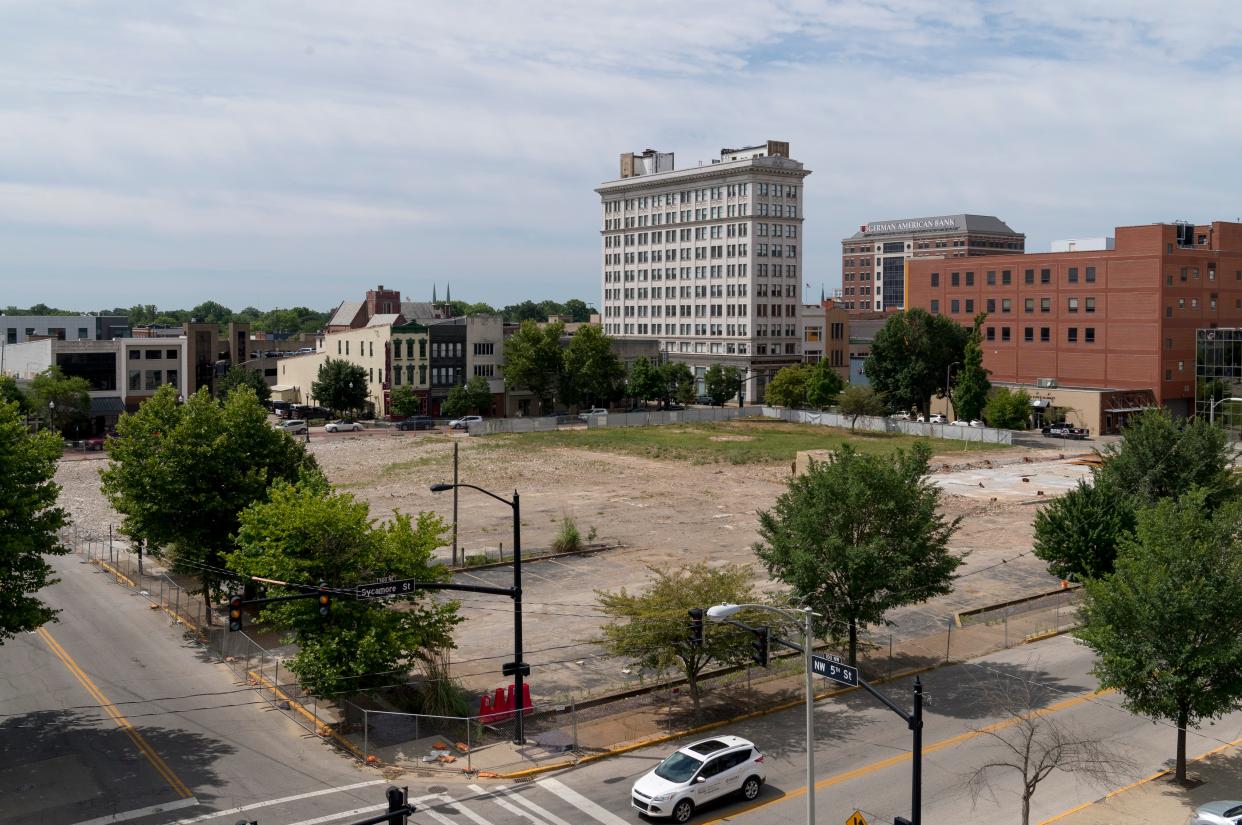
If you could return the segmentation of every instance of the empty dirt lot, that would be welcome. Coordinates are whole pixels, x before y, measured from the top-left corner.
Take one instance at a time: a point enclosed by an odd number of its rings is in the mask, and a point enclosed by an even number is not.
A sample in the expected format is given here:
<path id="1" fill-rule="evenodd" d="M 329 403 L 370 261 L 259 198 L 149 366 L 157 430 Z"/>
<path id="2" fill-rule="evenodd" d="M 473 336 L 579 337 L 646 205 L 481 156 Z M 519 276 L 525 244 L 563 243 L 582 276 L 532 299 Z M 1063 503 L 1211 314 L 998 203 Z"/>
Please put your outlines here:
<path id="1" fill-rule="evenodd" d="M 534 555 L 548 548 L 564 515 L 574 518 L 584 537 L 594 530 L 594 543 L 620 546 L 591 555 L 563 557 L 525 565 L 525 643 L 536 699 L 575 693 L 581 695 L 638 679 L 587 643 L 600 625 L 594 590 L 642 586 L 648 566 L 698 561 L 755 563 L 751 547 L 757 538 L 755 510 L 769 507 L 784 488 L 791 461 L 734 464 L 718 455 L 660 458 L 580 448 L 561 437 L 555 445 L 524 436 L 474 437 L 395 432 L 382 434 L 314 436 L 310 447 L 333 483 L 370 504 L 373 517 L 384 518 L 393 511 L 434 511 L 451 521 L 452 493 L 430 493 L 432 483 L 452 480 L 452 445 L 460 447 L 460 480 L 505 495 L 521 492 L 523 555 Z M 945 512 L 965 517 L 952 545 L 967 558 L 954 594 L 895 614 L 895 633 L 907 637 L 950 620 L 952 612 L 1057 586 L 1030 552 L 1033 503 L 945 493 Z M 458 630 L 454 670 L 479 689 L 500 684 L 499 664 L 512 658 L 511 602 L 502 598 L 467 594 L 461 600 L 467 620 Z M 459 541 L 464 554 L 512 546 L 511 510 L 473 490 L 460 493 Z M 938 475 L 986 479 L 989 472 L 1010 474 L 1028 456 L 1032 473 L 1059 452 L 1016 448 L 963 453 L 960 444 L 941 443 L 933 467 Z M 57 478 L 65 487 L 62 499 L 80 525 L 100 534 L 119 521 L 98 492 L 99 461 L 63 462 Z M 457 580 L 508 585 L 510 567 L 463 572 Z M 720 440 L 762 438 L 762 432 L 740 422 L 723 431 Z M 811 441 L 831 435 L 818 428 L 807 428 Z M 755 567 L 755 575 L 769 588 L 761 568 Z"/>

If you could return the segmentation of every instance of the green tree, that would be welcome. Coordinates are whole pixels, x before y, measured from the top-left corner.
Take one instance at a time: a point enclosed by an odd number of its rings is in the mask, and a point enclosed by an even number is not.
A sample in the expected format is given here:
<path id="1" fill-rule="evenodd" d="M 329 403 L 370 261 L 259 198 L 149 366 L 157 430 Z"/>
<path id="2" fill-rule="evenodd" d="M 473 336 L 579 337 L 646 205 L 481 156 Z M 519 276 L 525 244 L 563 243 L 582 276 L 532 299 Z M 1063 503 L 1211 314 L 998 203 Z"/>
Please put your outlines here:
<path id="1" fill-rule="evenodd" d="M 363 409 L 366 405 L 369 397 L 366 370 L 360 366 L 342 359 L 327 358 L 318 370 L 317 377 L 312 383 L 312 394 L 318 403 L 338 415 Z"/>
<path id="2" fill-rule="evenodd" d="M 772 510 L 759 512 L 761 542 L 753 547 L 770 574 L 790 587 L 794 596 L 823 615 L 818 625 L 820 631 L 839 643 L 848 631 L 849 664 L 856 664 L 858 627 L 884 622 L 887 611 L 951 592 L 952 575 L 962 560 L 947 548 L 960 519 L 948 520 L 938 511 L 941 489 L 927 480 L 931 448 L 920 440 L 908 451 L 889 456 L 860 454 L 846 443 L 827 462 L 814 462 L 808 472 L 792 479 Z"/>
<path id="3" fill-rule="evenodd" d="M 845 383 L 836 370 L 831 367 L 826 360 L 822 359 L 808 368 L 806 383 L 806 401 L 808 406 L 821 410 L 835 404 L 844 388 Z"/>
<path id="4" fill-rule="evenodd" d="M 587 325 L 581 327 L 573 334 L 563 352 L 563 373 L 560 385 L 560 396 L 563 403 L 584 406 L 606 406 L 624 393 L 625 369 L 612 349 L 614 339 L 604 334 L 601 328 L 595 325 Z"/>
<path id="5" fill-rule="evenodd" d="M 390 402 L 392 411 L 395 415 L 403 418 L 420 414 L 422 407 L 422 397 L 409 385 L 400 385 L 391 390 Z"/>
<path id="6" fill-rule="evenodd" d="M 175 388 L 165 384 L 134 413 L 123 415 L 117 425 L 118 438 L 107 441 L 109 464 L 101 473 L 103 493 L 123 518 L 122 533 L 159 551 L 177 573 L 198 577 L 210 624 L 213 600 L 220 595 L 224 558 L 232 549 L 241 510 L 266 497 L 269 487 L 278 480 L 293 481 L 303 474 L 319 475 L 318 467 L 299 442 L 268 424 L 266 412 L 251 391 L 243 387 L 229 394 L 222 403 L 213 400 L 205 386 L 183 404 L 177 404 Z"/>
<path id="7" fill-rule="evenodd" d="M 778 371 L 768 384 L 765 393 L 765 403 L 772 405 L 796 409 L 805 406 L 807 402 L 807 383 L 810 371 L 807 366 L 800 364 L 785 367 Z"/>
<path id="8" fill-rule="evenodd" d="M 1123 542 L 1114 573 L 1086 582 L 1076 636 L 1096 653 L 1095 673 L 1102 687 L 1120 690 L 1130 711 L 1174 723 L 1177 728 L 1175 780 L 1186 782 L 1186 729 L 1204 719 L 1214 719 L 1242 707 L 1242 550 L 1237 527 L 1242 521 L 1242 504 L 1234 501 L 1212 514 L 1207 504 L 1208 491 L 1195 489 L 1176 500 L 1166 499 L 1138 512 L 1135 536 Z"/>
<path id="9" fill-rule="evenodd" d="M 458 418 L 476 411 L 483 413 L 491 409 L 492 396 L 487 379 L 481 376 L 474 376 L 464 385 L 454 387 L 449 393 L 442 406 L 442 412 L 452 418 Z"/>
<path id="10" fill-rule="evenodd" d="M 202 323 L 213 323 L 219 325 L 224 325 L 234 320 L 234 314 L 231 309 L 215 301 L 210 300 L 199 304 L 189 311 L 189 315 Z"/>
<path id="11" fill-rule="evenodd" d="M 677 401 L 681 403 L 692 403 L 696 395 L 695 378 L 688 365 L 682 362 L 670 361 L 660 367 L 661 383 L 660 398 L 666 407 L 673 401 Z"/>
<path id="12" fill-rule="evenodd" d="M 601 644 L 611 655 L 629 660 L 658 676 L 675 671 L 687 679 L 690 696 L 696 713 L 700 710 L 701 697 L 700 674 L 712 663 L 725 664 L 745 660 L 748 648 L 740 635 L 730 627 L 713 625 L 707 628 L 703 646 L 691 642 L 688 612 L 690 608 L 705 608 L 722 603 L 746 603 L 755 601 L 749 568 L 739 565 L 710 566 L 702 562 L 674 568 L 648 567 L 653 578 L 644 591 L 632 594 L 623 587 L 617 592 L 595 591 L 601 609 L 610 620 L 604 627 Z"/>
<path id="13" fill-rule="evenodd" d="M 16 379 L 12 376 L 0 374 L 0 403 L 7 404 L 17 404 L 18 412 L 23 414 L 29 411 L 29 400 L 18 385 Z"/>
<path id="14" fill-rule="evenodd" d="M 433 563 L 433 550 L 445 543 L 446 527 L 436 514 L 422 513 L 415 519 L 399 513 L 388 523 L 377 523 L 369 517 L 368 506 L 349 494 L 332 492 L 321 478 L 290 485 L 282 482 L 274 485 L 267 500 L 257 501 L 240 514 L 235 551 L 228 556 L 228 567 L 239 574 L 312 585 L 324 582 L 331 588 L 347 588 L 358 582 L 389 575 L 437 583 L 449 579 L 447 568 Z M 418 590 L 396 599 L 402 609 L 394 610 L 389 602 L 333 597 L 327 617 L 320 616 L 317 602 L 301 600 L 269 605 L 262 616 L 289 633 L 300 649 L 288 664 L 303 686 L 320 695 L 368 689 L 401 681 L 400 674 L 418 661 L 430 662 L 435 652 L 453 647 L 452 630 L 459 621 L 457 602 L 437 602 L 430 591 Z M 282 588 L 271 595 L 285 595 Z"/>
<path id="15" fill-rule="evenodd" d="M 271 390 L 261 374 L 257 371 L 235 365 L 230 367 L 226 373 L 217 384 L 216 390 L 218 398 L 224 398 L 231 392 L 239 387 L 246 387 L 253 391 L 260 402 L 265 402 L 270 398 Z"/>
<path id="16" fill-rule="evenodd" d="M 857 418 L 865 416 L 883 416 L 888 411 L 882 400 L 870 386 L 850 384 L 844 388 L 839 398 L 838 409 L 840 414 L 849 418 L 852 433 L 855 429 Z"/>
<path id="17" fill-rule="evenodd" d="M 948 367 L 955 361 L 961 361 L 969 331 L 945 316 L 931 314 L 919 307 L 891 314 L 877 333 L 864 367 L 871 386 L 895 408 L 905 410 L 917 409 L 925 413 L 929 411 L 931 395 L 945 394 Z"/>
<path id="18" fill-rule="evenodd" d="M 36 593 L 57 581 L 45 557 L 69 552 L 59 541 L 58 532 L 67 522 L 66 512 L 56 504 L 61 489 L 53 480 L 62 449 L 59 440 L 49 432 L 30 434 L 19 416 L 18 407 L 13 403 L 0 403 L 0 503 L 0 592 L 0 643 L 22 632 L 32 631 L 55 618 L 56 612 L 37 598 Z"/>
<path id="19" fill-rule="evenodd" d="M 736 396 L 740 389 L 742 376 L 737 367 L 715 364 L 707 368 L 704 377 L 704 391 L 714 405 L 721 406 L 732 397 Z"/>
<path id="20" fill-rule="evenodd" d="M 652 365 L 645 356 L 637 358 L 631 366 L 627 382 L 627 392 L 630 397 L 637 401 L 645 402 L 663 397 L 663 382 L 660 367 Z"/>
<path id="21" fill-rule="evenodd" d="M 512 390 L 527 390 L 539 400 L 543 412 L 549 412 L 560 383 L 564 365 L 560 339 L 564 331 L 564 325 L 559 322 L 547 324 L 541 327 L 533 320 L 522 321 L 518 330 L 505 341 L 505 386 Z"/>
<path id="22" fill-rule="evenodd" d="M 1108 445 L 1099 451 L 1103 460 L 1098 476 L 1119 490 L 1124 490 L 1131 500 L 1149 505 L 1161 499 L 1178 497 L 1196 486 L 1206 489 L 1208 506 L 1213 507 L 1239 494 L 1239 483 L 1231 468 L 1232 455 L 1227 433 L 1221 428 L 1211 426 L 1203 417 L 1177 422 L 1166 408 L 1147 410 L 1131 419 L 1123 431 L 1121 441 Z"/>
<path id="23" fill-rule="evenodd" d="M 571 298 L 564 303 L 563 310 L 563 314 L 569 315 L 573 322 L 582 323 L 586 323 L 590 321 L 590 317 L 593 312 L 593 308 L 583 301 L 576 298 Z"/>
<path id="24" fill-rule="evenodd" d="M 984 408 L 983 417 L 989 426 L 1001 429 L 1022 430 L 1028 428 L 1030 413 L 1030 396 L 1025 390 L 1012 390 L 1006 387 L 1001 387 L 992 393 Z"/>
<path id="25" fill-rule="evenodd" d="M 521 324 L 526 321 L 545 322 L 548 316 L 541 306 L 528 299 L 518 304 L 504 307 L 501 312 L 507 322 Z"/>
<path id="26" fill-rule="evenodd" d="M 988 379 L 989 371 L 982 366 L 983 356 L 977 329 L 966 343 L 962 361 L 962 368 L 958 373 L 952 400 L 956 418 L 969 421 L 981 418 L 992 386 Z"/>
<path id="27" fill-rule="evenodd" d="M 54 365 L 32 379 L 28 400 L 33 413 L 44 418 L 50 428 L 62 434 L 80 428 L 86 420 L 90 409 L 90 383 L 84 378 L 66 376 L 59 366 Z"/>
<path id="28" fill-rule="evenodd" d="M 1130 536 L 1134 528 L 1134 510 L 1126 495 L 1107 482 L 1096 479 L 1089 481 L 1080 480 L 1074 489 L 1056 498 L 1036 512 L 1034 520 L 1034 555 L 1048 563 L 1049 572 L 1064 580 L 1084 581 L 1111 573 L 1119 544 Z"/>

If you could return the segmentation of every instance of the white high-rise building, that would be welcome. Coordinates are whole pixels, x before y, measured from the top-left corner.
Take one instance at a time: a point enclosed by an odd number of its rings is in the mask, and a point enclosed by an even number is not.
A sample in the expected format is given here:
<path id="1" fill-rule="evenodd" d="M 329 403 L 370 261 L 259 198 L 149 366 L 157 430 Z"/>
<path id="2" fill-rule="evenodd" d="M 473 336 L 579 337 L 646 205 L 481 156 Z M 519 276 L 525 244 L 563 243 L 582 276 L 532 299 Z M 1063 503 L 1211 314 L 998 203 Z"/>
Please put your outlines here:
<path id="1" fill-rule="evenodd" d="M 788 142 L 769 141 L 762 145 L 722 150 L 720 159 L 694 168 L 675 170 L 673 153 L 644 152 L 620 155 L 620 178 L 597 187 L 602 203 L 602 321 L 606 334 L 623 339 L 657 340 L 665 357 L 689 364 L 700 384 L 707 368 L 716 363 L 737 367 L 749 379 L 744 386 L 747 400 L 761 400 L 769 378 L 782 367 L 800 362 L 799 319 L 803 281 L 802 267 L 803 179 L 811 172 L 789 157 Z"/>

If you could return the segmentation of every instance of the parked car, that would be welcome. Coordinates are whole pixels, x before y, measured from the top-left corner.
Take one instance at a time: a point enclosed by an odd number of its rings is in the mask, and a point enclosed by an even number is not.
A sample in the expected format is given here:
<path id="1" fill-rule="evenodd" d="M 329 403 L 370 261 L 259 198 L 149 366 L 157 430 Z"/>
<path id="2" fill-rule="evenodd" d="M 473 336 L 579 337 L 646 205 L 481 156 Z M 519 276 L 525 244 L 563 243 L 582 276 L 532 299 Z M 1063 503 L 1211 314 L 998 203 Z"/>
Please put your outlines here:
<path id="1" fill-rule="evenodd" d="M 900 412 L 899 413 L 895 413 L 889 416 L 890 419 L 900 421 L 912 421 L 913 419 L 909 412 Z"/>
<path id="2" fill-rule="evenodd" d="M 972 419 L 969 423 L 969 427 L 983 428 L 987 425 L 981 420 L 977 419 Z"/>
<path id="3" fill-rule="evenodd" d="M 671 403 L 664 407 L 663 406 L 663 410 L 668 411 L 681 411 L 685 410 L 685 406 L 681 404 L 675 403 Z"/>
<path id="4" fill-rule="evenodd" d="M 468 429 L 469 424 L 482 422 L 483 418 L 477 415 L 468 415 L 457 419 L 451 420 L 449 424 L 450 429 Z"/>
<path id="5" fill-rule="evenodd" d="M 1082 428 L 1077 428 L 1072 426 L 1065 422 L 1045 426 L 1040 432 L 1046 437 L 1053 437 L 1080 440 L 1087 438 L 1089 434 L 1089 430 Z"/>
<path id="6" fill-rule="evenodd" d="M 958 419 L 960 420 L 954 420 L 950 422 L 951 426 L 957 426 L 966 427 L 970 426 L 968 421 Z"/>
<path id="7" fill-rule="evenodd" d="M 928 423 L 935 424 L 949 424 L 948 420 L 945 415 L 936 413 L 938 414 L 931 414 L 928 418 Z"/>
<path id="8" fill-rule="evenodd" d="M 304 419 L 320 418 L 325 419 L 329 418 L 331 415 L 330 411 L 318 406 L 300 405 L 296 405 L 292 407 L 291 416 Z"/>
<path id="9" fill-rule="evenodd" d="M 304 434 L 308 432 L 307 421 L 300 419 L 288 419 L 277 423 L 273 425 L 275 429 L 283 430 L 292 434 Z"/>
<path id="10" fill-rule="evenodd" d="M 1199 806 L 1189 820 L 1187 825 L 1242 825 L 1242 801 L 1233 800 L 1215 801 Z"/>
<path id="11" fill-rule="evenodd" d="M 434 419 L 429 416 L 412 416 L 396 423 L 396 428 L 403 431 L 418 430 L 429 430 L 434 429 L 436 425 Z"/>
<path id="12" fill-rule="evenodd" d="M 735 793 L 749 801 L 757 797 L 766 778 L 763 754 L 750 741 L 737 736 L 725 735 L 693 743 L 676 751 L 634 783 L 631 798 L 632 808 L 649 817 L 669 818 L 678 823 L 688 822 L 696 808 L 721 797 Z"/>
<path id="13" fill-rule="evenodd" d="M 578 418 L 584 421 L 596 416 L 605 416 L 608 414 L 608 410 L 604 408 L 597 408 L 591 408 L 578 414 Z"/>
<path id="14" fill-rule="evenodd" d="M 359 432 L 363 429 L 361 423 L 343 420 L 335 420 L 327 423 L 324 428 L 326 432 L 332 433 L 341 432 Z"/>

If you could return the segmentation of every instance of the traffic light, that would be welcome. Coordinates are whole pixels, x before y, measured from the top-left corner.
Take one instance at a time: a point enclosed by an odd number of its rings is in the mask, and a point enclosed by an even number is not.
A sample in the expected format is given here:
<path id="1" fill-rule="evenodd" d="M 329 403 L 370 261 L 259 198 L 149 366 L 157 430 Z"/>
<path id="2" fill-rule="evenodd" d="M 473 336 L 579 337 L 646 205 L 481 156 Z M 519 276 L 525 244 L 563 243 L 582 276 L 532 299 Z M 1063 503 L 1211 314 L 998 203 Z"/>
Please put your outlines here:
<path id="1" fill-rule="evenodd" d="M 328 586 L 326 582 L 321 581 L 319 584 L 320 591 L 318 596 L 319 614 L 323 617 L 329 616 L 331 595 L 327 588 Z"/>
<path id="2" fill-rule="evenodd" d="M 242 603 L 244 598 L 240 595 L 233 595 L 229 600 L 228 623 L 228 631 L 240 631 L 242 628 L 243 614 Z"/>
<path id="3" fill-rule="evenodd" d="M 408 821 L 408 815 L 415 810 L 413 806 L 407 806 L 407 789 L 389 786 L 386 792 L 388 807 L 388 825 L 405 825 Z"/>
<path id="4" fill-rule="evenodd" d="M 690 608 L 688 613 L 691 620 L 690 625 L 690 641 L 693 646 L 700 647 L 704 644 L 704 610 L 701 608 Z"/>
<path id="5" fill-rule="evenodd" d="M 769 628 L 765 626 L 753 628 L 753 632 L 755 637 L 751 642 L 751 658 L 758 665 L 766 668 L 769 663 Z"/>

